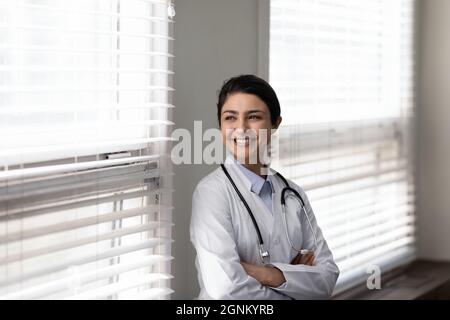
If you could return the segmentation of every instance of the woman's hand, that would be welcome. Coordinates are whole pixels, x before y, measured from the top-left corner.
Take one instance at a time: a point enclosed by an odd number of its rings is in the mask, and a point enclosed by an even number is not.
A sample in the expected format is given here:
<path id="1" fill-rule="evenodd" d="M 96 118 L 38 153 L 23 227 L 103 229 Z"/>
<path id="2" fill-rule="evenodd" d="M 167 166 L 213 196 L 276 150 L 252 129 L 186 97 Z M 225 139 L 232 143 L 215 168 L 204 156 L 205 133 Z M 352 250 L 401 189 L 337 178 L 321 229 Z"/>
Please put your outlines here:
<path id="1" fill-rule="evenodd" d="M 299 253 L 291 262 L 291 264 L 295 265 L 302 264 L 311 266 L 315 266 L 315 256 L 313 252 L 311 252 L 303 255 Z"/>
<path id="2" fill-rule="evenodd" d="M 254 278 L 263 285 L 273 287 L 278 287 L 286 281 L 282 271 L 275 267 L 261 266 L 249 264 L 241 261 L 241 264 L 248 275 Z M 300 264 L 312 266 L 315 266 L 315 256 L 313 252 L 311 252 L 303 255 L 299 253 L 291 262 L 291 264 L 296 265 Z"/>
<path id="3" fill-rule="evenodd" d="M 282 271 L 275 267 L 261 266 L 254 265 L 243 262 L 241 264 L 249 276 L 254 278 L 263 285 L 266 286 L 274 287 L 274 288 L 278 287 L 286 281 Z"/>

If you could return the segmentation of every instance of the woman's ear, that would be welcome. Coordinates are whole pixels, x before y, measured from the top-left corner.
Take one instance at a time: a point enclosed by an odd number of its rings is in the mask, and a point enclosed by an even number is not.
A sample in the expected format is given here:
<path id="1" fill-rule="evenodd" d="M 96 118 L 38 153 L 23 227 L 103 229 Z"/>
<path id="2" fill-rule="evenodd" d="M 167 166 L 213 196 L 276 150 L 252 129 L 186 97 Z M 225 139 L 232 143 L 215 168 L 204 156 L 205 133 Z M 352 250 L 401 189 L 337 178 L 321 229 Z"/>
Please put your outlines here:
<path id="1" fill-rule="evenodd" d="M 277 130 L 282 121 L 282 117 L 280 116 L 279 116 L 276 121 L 274 125 L 273 124 L 273 129 Z"/>

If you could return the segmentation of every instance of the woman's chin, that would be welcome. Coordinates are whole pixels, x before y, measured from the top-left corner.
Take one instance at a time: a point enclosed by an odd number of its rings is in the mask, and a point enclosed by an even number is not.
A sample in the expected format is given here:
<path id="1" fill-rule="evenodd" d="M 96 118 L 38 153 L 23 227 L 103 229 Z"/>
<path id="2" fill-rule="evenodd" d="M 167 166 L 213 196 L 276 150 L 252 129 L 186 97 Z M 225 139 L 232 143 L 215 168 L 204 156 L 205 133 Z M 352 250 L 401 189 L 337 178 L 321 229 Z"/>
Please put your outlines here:
<path id="1" fill-rule="evenodd" d="M 258 163 L 257 158 L 258 160 L 257 152 L 256 150 L 252 151 L 248 147 L 244 148 L 241 148 L 237 147 L 239 148 L 234 148 L 231 151 L 233 155 L 236 160 L 243 164 L 256 164 Z"/>

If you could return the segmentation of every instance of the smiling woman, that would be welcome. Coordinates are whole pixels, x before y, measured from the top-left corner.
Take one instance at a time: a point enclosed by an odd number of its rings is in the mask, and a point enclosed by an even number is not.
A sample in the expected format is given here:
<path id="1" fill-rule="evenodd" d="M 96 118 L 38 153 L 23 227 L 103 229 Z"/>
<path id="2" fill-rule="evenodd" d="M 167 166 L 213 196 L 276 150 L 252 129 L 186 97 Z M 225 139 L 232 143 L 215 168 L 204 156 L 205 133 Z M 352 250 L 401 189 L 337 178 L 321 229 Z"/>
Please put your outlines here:
<path id="1" fill-rule="evenodd" d="M 263 159 L 260 152 L 270 150 L 272 133 L 281 124 L 280 106 L 275 92 L 267 82 L 252 75 L 243 75 L 228 80 L 221 89 L 217 106 L 222 139 L 229 153 L 224 164 L 219 168 L 201 180 L 194 191 L 191 226 L 191 240 L 197 252 L 196 264 L 201 291 L 199 299 L 325 299 L 331 296 L 339 273 L 337 266 L 317 224 L 311 207 L 302 189 L 270 168 L 270 157 Z M 294 248 L 315 248 L 312 252 Z"/>

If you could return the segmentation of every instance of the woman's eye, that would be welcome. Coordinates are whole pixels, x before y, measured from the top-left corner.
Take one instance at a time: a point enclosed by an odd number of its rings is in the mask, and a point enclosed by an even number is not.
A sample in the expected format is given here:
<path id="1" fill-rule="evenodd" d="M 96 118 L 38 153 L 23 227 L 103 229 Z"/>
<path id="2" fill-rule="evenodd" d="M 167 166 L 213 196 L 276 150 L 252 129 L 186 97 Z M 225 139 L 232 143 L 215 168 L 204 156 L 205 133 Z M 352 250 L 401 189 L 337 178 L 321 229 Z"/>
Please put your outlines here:
<path id="1" fill-rule="evenodd" d="M 249 115 L 249 119 L 260 119 L 260 117 L 255 115 L 251 115 L 250 117 Z"/>
<path id="2" fill-rule="evenodd" d="M 236 118 L 233 116 L 227 116 L 226 115 L 225 120 L 230 121 L 228 120 L 233 120 Z"/>

